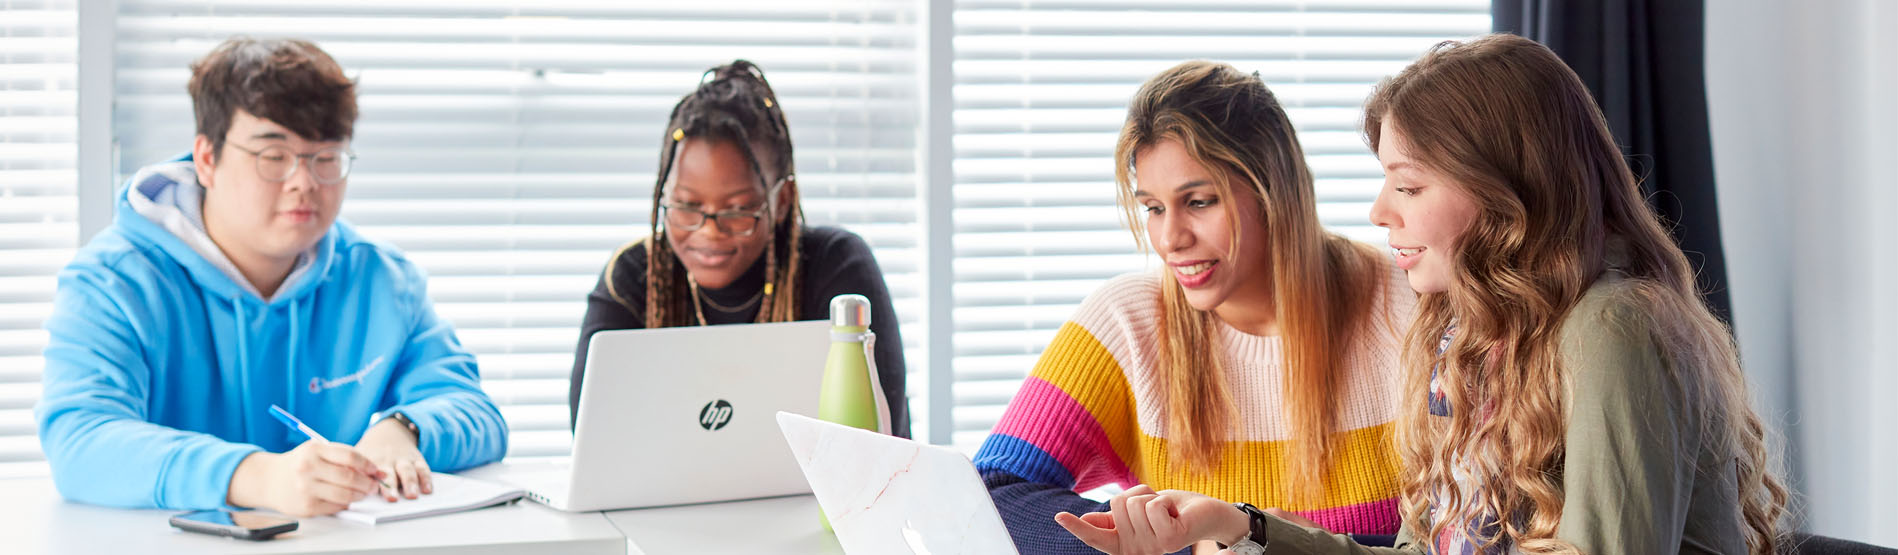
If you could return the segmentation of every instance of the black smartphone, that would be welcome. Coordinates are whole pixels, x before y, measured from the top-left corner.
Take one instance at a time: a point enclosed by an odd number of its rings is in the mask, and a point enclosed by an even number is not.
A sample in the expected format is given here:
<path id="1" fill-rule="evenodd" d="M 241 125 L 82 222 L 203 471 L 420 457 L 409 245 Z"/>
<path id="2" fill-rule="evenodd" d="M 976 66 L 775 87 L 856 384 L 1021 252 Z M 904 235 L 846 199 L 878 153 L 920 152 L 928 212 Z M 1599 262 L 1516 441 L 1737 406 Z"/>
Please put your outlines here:
<path id="1" fill-rule="evenodd" d="M 221 510 L 204 510 L 175 515 L 170 518 L 171 526 L 188 531 L 255 541 L 266 539 L 298 529 L 298 521 L 280 516 L 246 511 L 236 512 Z"/>

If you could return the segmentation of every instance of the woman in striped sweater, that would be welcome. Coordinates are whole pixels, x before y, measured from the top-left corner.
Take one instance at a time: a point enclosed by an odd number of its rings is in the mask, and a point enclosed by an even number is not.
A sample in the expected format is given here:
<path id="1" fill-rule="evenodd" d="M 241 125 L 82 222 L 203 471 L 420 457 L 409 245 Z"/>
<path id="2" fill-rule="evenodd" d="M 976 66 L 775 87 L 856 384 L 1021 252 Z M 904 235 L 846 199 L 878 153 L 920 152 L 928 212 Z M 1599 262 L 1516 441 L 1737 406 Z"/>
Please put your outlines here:
<path id="1" fill-rule="evenodd" d="M 1400 337 L 1415 302 L 1399 271 L 1375 249 L 1324 230 L 1316 213 L 1312 178 L 1287 115 L 1260 79 L 1223 64 L 1185 62 L 1150 79 L 1133 98 L 1115 153 L 1118 193 L 1137 241 L 1166 261 L 1166 271 L 1119 276 L 1091 295 L 1050 344 L 974 460 L 1022 553 L 1090 553 L 1094 551 L 1061 527 L 1080 514 L 1108 509 L 1075 493 L 1110 484 L 1196 491 L 1225 500 L 1286 509 L 1330 531 L 1383 536 L 1398 530 L 1398 459 L 1390 446 Z"/>

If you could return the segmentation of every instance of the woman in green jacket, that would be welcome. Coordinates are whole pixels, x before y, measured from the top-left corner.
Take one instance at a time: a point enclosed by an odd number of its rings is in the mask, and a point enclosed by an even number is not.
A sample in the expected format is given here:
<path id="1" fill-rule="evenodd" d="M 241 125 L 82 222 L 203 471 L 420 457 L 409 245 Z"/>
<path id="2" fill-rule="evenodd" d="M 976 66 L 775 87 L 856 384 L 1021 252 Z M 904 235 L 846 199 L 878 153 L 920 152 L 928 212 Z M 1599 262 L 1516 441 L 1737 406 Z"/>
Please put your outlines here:
<path id="1" fill-rule="evenodd" d="M 1649 208 L 1590 95 L 1577 76 L 1545 46 L 1516 36 L 1493 35 L 1466 43 L 1445 42 L 1378 87 L 1365 108 L 1364 130 L 1388 177 L 1370 213 L 1374 223 L 1390 230 L 1390 243 L 1420 300 L 1405 346 L 1405 389 L 1396 442 L 1403 459 L 1402 528 L 1395 549 L 1360 547 L 1345 537 L 1291 524 L 1264 511 L 1189 492 L 1133 489 L 1113 499 L 1110 512 L 1058 517 L 1065 527 L 1095 547 L 1110 553 L 1169 553 L 1197 540 L 1213 540 L 1241 553 L 1773 553 L 1788 493 L 1771 468 L 1764 428 L 1751 407 L 1730 334 L 1699 298 L 1688 261 Z"/>

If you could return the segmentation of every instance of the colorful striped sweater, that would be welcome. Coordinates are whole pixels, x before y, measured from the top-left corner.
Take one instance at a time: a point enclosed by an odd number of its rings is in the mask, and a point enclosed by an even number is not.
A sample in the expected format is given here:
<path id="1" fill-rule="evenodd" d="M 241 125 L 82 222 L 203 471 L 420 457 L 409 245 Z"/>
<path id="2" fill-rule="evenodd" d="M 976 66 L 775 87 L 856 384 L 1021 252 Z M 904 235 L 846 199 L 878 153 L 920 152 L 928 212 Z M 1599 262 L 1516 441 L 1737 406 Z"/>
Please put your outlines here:
<path id="1" fill-rule="evenodd" d="M 1229 387 L 1239 403 L 1238 425 L 1224 447 L 1222 460 L 1210 475 L 1187 472 L 1183 464 L 1169 460 L 1163 406 L 1164 385 L 1154 378 L 1162 280 L 1156 272 L 1118 276 L 1093 293 L 1060 329 L 974 459 L 1022 553 L 1093 553 L 1053 521 L 1055 513 L 1105 511 L 1107 506 L 1080 497 L 1078 493 L 1109 484 L 1195 491 L 1229 501 L 1292 510 L 1337 533 L 1394 534 L 1400 525 L 1397 509 L 1399 460 L 1389 443 L 1397 408 L 1399 341 L 1415 309 L 1415 299 L 1401 270 L 1394 269 L 1374 306 L 1374 322 L 1366 337 L 1356 338 L 1347 357 L 1340 406 L 1340 450 L 1328 467 L 1321 498 L 1298 503 L 1286 478 L 1289 424 L 1281 409 L 1281 338 L 1249 335 L 1222 323 L 1214 345 L 1221 350 Z"/>

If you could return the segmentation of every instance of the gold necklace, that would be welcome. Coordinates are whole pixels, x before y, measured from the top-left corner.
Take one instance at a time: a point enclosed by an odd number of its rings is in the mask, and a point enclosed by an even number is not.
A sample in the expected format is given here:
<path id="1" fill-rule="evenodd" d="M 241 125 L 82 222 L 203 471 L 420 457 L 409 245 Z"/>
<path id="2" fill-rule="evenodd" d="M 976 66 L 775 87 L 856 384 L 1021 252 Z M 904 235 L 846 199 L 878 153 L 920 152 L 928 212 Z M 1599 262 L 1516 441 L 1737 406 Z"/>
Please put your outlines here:
<path id="1" fill-rule="evenodd" d="M 700 294 L 700 300 L 717 311 L 730 314 L 733 313 L 739 313 L 751 309 L 762 297 L 763 293 L 762 289 L 747 300 L 735 306 L 726 306 L 717 302 L 708 295 Z"/>
<path id="2" fill-rule="evenodd" d="M 694 309 L 700 326 L 709 325 L 703 311 L 703 305 L 710 304 L 717 311 L 728 314 L 738 313 L 747 310 L 764 297 L 766 291 L 770 290 L 770 284 L 766 284 L 764 288 L 748 300 L 735 307 L 728 307 L 718 304 L 702 293 L 695 280 L 688 278 L 689 286 L 694 298 Z"/>

